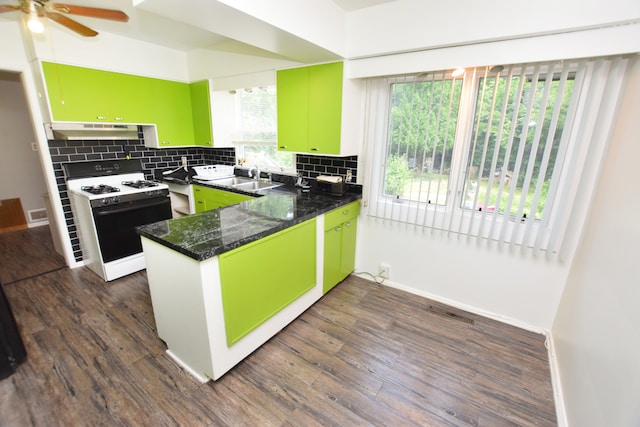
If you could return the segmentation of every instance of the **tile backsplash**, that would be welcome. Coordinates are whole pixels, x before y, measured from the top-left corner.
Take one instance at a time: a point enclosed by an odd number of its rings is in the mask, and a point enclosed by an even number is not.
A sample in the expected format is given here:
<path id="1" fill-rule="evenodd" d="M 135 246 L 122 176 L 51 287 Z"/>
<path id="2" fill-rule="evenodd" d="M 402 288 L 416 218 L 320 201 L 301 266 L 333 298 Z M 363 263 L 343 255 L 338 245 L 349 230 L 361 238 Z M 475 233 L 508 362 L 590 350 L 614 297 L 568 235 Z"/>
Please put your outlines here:
<path id="1" fill-rule="evenodd" d="M 358 156 L 338 157 L 304 154 L 297 154 L 296 159 L 296 166 L 297 172 L 307 179 L 313 179 L 320 175 L 339 175 L 343 177 L 347 175 L 348 170 L 351 170 L 352 178 L 352 182 L 356 182 L 358 162 Z"/>
<path id="2" fill-rule="evenodd" d="M 62 203 L 66 224 L 69 234 L 75 259 L 80 262 L 83 257 L 67 191 L 62 164 L 64 163 L 97 160 L 124 159 L 128 153 L 132 159 L 141 159 L 146 179 L 153 179 L 155 169 L 175 168 L 181 165 L 181 158 L 186 156 L 189 167 L 210 164 L 220 164 L 235 165 L 235 148 L 210 148 L 188 147 L 157 149 L 146 147 L 141 133 L 139 140 L 50 140 L 48 145 L 58 190 Z M 345 176 L 350 168 L 353 177 L 352 181 L 356 182 L 357 172 L 357 156 L 343 157 L 336 157 L 301 154 L 297 154 L 296 159 L 296 166 L 297 172 L 307 179 L 312 179 L 320 175 L 338 175 Z"/>
<path id="3" fill-rule="evenodd" d="M 64 215 L 75 259 L 81 262 L 82 256 L 79 240 L 71 209 L 62 167 L 62 163 L 97 160 L 124 159 L 128 151 L 131 158 L 141 159 L 144 168 L 145 178 L 152 179 L 155 169 L 163 169 L 181 166 L 181 157 L 186 157 L 189 166 L 195 166 L 209 164 L 224 164 L 233 165 L 235 161 L 235 148 L 198 148 L 194 147 L 182 148 L 155 149 L 144 146 L 144 140 L 138 140 L 50 140 L 48 144 L 58 189 L 63 207 Z"/>

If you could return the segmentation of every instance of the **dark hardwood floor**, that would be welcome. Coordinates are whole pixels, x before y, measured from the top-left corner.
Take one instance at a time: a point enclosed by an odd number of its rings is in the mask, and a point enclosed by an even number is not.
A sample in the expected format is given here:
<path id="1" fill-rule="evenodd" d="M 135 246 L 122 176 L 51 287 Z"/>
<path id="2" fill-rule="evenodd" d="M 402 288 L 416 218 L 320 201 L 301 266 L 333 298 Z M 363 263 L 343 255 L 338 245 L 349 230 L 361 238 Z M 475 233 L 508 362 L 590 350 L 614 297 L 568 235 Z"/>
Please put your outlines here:
<path id="1" fill-rule="evenodd" d="M 71 270 L 64 268 L 4 285 L 28 351 L 27 361 L 10 377 L 0 382 L 0 426 L 162 426 L 239 425 L 256 426 L 372 425 L 409 426 L 556 426 L 555 410 L 544 337 L 454 309 L 355 277 L 350 277 L 218 381 L 201 385 L 167 358 L 164 344 L 157 338 L 145 272 L 141 272 L 107 283 L 85 268 Z"/>
<path id="2" fill-rule="evenodd" d="M 9 284 L 17 281 L 61 268 L 66 265 L 63 257 L 55 251 L 50 233 L 49 226 L 41 226 L 23 230 L 4 232 L 0 233 L 0 283 Z"/>

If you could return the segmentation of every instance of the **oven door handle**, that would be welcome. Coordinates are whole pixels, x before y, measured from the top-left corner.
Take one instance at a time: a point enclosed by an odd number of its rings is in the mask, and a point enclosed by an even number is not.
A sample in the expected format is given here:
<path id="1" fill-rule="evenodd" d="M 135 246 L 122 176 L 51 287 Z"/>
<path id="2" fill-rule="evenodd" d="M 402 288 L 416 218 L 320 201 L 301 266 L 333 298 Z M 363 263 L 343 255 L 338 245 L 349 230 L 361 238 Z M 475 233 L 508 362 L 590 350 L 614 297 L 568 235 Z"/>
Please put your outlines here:
<path id="1" fill-rule="evenodd" d="M 163 205 L 163 204 L 170 203 L 170 197 L 160 197 L 162 198 L 147 200 L 149 201 L 141 201 L 124 206 L 120 208 L 116 207 L 120 205 L 112 205 L 93 209 L 94 216 L 101 216 L 119 213 L 123 213 L 131 211 L 138 210 L 142 208 L 146 208 Z"/>

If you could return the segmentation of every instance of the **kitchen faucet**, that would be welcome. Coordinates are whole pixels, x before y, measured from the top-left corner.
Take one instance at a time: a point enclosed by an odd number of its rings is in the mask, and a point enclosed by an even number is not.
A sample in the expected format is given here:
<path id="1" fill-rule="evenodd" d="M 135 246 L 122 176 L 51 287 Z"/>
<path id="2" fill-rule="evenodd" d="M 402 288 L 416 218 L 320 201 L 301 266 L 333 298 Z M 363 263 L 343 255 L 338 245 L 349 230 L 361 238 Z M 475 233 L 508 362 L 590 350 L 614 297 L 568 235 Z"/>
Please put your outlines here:
<path id="1" fill-rule="evenodd" d="M 261 176 L 261 171 L 258 165 L 256 164 L 255 166 L 250 169 L 249 174 L 253 176 L 254 179 L 259 180 L 260 180 Z"/>

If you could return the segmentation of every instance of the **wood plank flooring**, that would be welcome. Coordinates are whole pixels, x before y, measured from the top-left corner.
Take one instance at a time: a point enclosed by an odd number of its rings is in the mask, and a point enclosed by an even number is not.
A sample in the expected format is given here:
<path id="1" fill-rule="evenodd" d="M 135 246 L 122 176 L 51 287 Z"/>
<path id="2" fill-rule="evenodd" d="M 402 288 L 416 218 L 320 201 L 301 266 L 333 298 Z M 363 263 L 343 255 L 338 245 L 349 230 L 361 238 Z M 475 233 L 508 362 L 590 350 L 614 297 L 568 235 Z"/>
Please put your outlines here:
<path id="1" fill-rule="evenodd" d="M 63 257 L 56 252 L 54 248 L 49 226 L 45 225 L 24 230 L 0 233 L 0 282 L 6 285 L 30 277 L 35 276 L 61 268 L 66 265 Z"/>
<path id="2" fill-rule="evenodd" d="M 460 311 L 352 276 L 219 380 L 201 385 L 167 358 L 164 344 L 157 338 L 145 271 L 106 283 L 86 268 L 70 270 L 65 268 L 4 286 L 27 347 L 28 359 L 14 375 L 0 382 L 0 426 L 298 426 L 334 425 L 339 426 L 554 426 L 556 418 L 544 337 Z"/>

